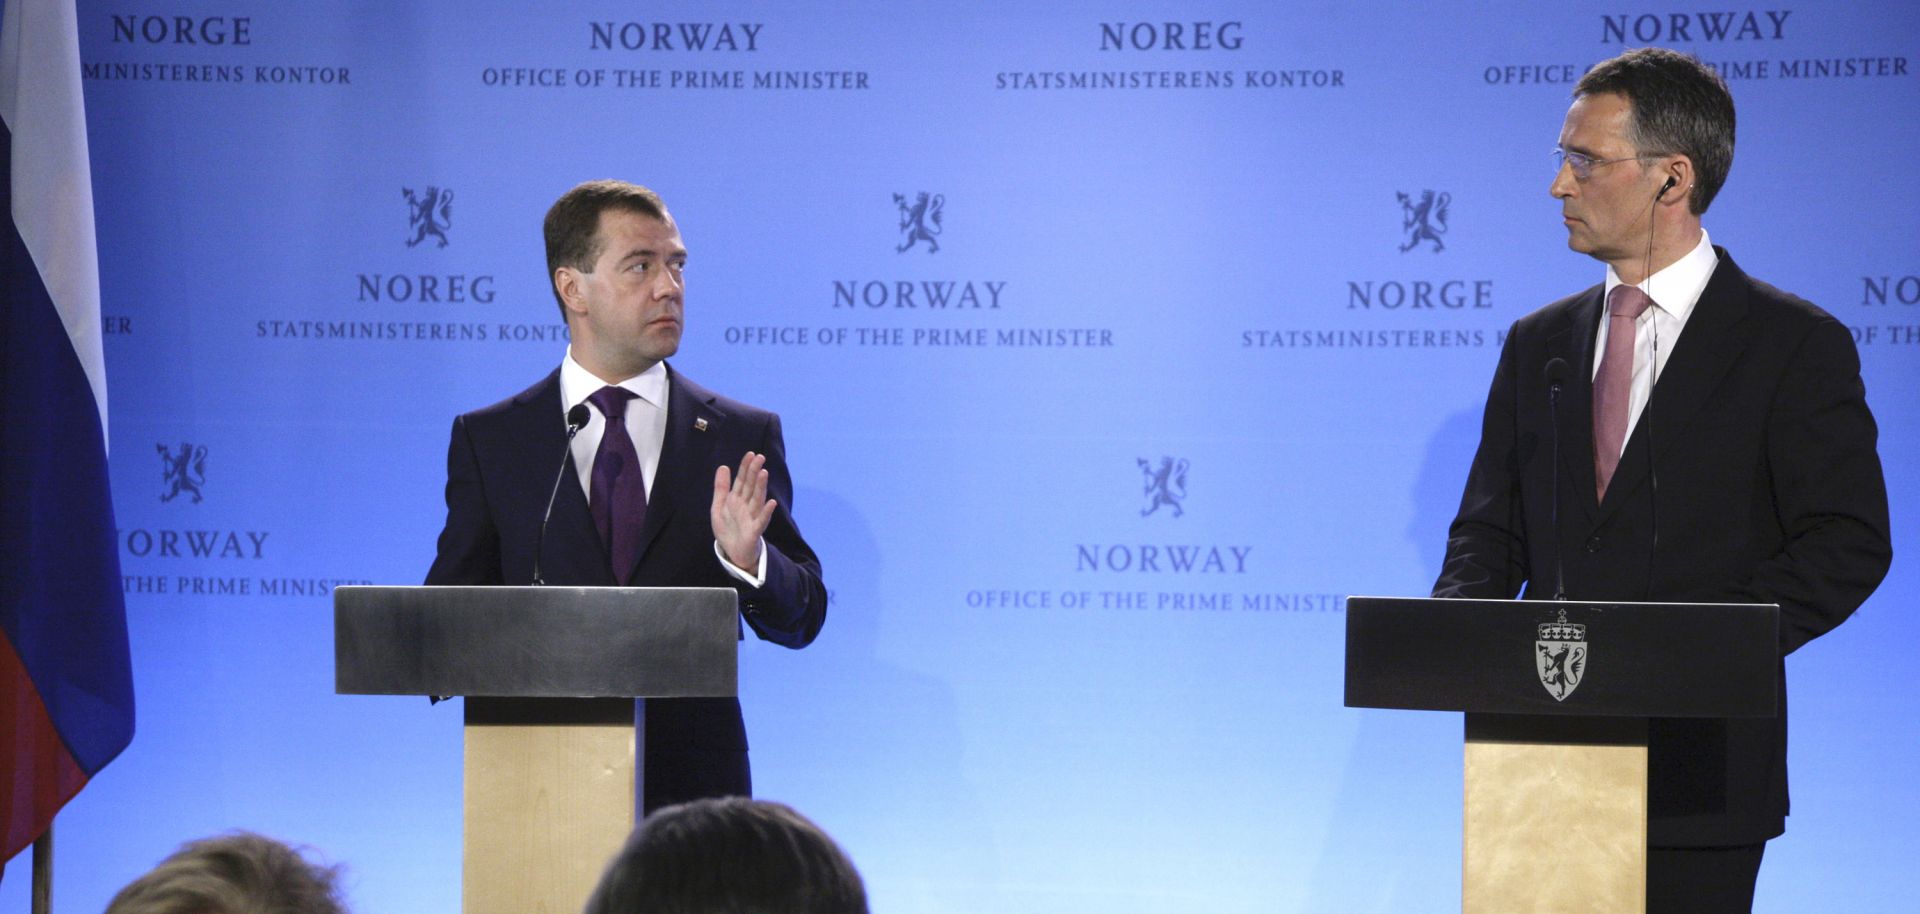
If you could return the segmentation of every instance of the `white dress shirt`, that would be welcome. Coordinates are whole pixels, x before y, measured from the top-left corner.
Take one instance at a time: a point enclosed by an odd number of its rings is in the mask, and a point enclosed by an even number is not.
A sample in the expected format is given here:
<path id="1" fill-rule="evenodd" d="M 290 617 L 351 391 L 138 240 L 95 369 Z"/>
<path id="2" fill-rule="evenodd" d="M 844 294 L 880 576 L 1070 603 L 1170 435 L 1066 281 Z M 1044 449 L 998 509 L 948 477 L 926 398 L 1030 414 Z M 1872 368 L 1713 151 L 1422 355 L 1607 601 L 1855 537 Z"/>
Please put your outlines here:
<path id="1" fill-rule="evenodd" d="M 651 498 L 667 425 L 667 375 L 664 363 L 657 363 L 646 371 L 615 385 L 635 394 L 636 398 L 628 401 L 624 423 L 641 465 L 644 483 Z M 593 464 L 606 429 L 606 418 L 589 403 L 587 424 L 577 433 L 570 445 L 581 489 L 590 497 Z M 569 411 L 608 384 L 574 361 L 570 347 L 561 369 L 560 381 L 563 409 Z"/>
<path id="2" fill-rule="evenodd" d="M 615 384 L 637 395 L 628 401 L 624 416 L 624 423 L 640 462 L 649 502 L 654 500 L 653 484 L 656 478 L 668 422 L 668 378 L 665 362 L 659 362 L 640 374 Z M 590 501 L 593 464 L 607 425 L 605 417 L 589 402 L 587 424 L 575 435 L 570 447 L 580 486 Z M 560 391 L 564 409 L 569 412 L 607 384 L 575 361 L 570 346 L 560 371 Z M 738 568 L 725 556 L 716 540 L 713 548 L 723 567 L 730 575 L 755 588 L 763 586 L 766 574 L 766 554 L 763 542 L 760 546 L 757 568 L 752 572 Z"/>
<path id="3" fill-rule="evenodd" d="M 1717 264 L 1717 255 L 1704 228 L 1698 243 L 1690 252 L 1638 285 L 1654 303 L 1635 322 L 1636 329 L 1628 430 L 1635 428 L 1653 389 Z M 1623 282 L 1610 264 L 1606 273 L 1600 324 L 1596 335 L 1592 369 L 1596 377 L 1606 344 L 1609 318 L 1604 304 L 1606 295 Z"/>

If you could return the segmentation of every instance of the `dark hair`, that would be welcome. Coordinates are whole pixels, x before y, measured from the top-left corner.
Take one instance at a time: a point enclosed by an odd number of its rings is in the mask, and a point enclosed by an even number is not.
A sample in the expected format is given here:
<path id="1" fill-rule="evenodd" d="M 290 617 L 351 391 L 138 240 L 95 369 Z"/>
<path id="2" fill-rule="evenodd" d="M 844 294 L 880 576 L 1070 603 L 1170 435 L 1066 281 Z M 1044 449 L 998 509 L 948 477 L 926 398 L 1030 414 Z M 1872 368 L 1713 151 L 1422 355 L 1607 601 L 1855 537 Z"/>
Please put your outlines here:
<path id="1" fill-rule="evenodd" d="M 589 274 L 602 250 L 598 231 L 601 213 L 611 210 L 627 211 L 665 221 L 669 219 L 665 204 L 657 194 L 648 188 L 620 180 L 597 180 L 579 184 L 561 196 L 548 210 L 543 225 L 547 264 L 547 277 L 550 288 L 554 272 L 564 265 Z M 556 287 L 553 292 L 565 322 L 566 310 Z"/>
<path id="2" fill-rule="evenodd" d="M 1729 90 L 1718 74 L 1694 56 L 1666 49 L 1636 48 L 1594 66 L 1575 86 L 1574 97 L 1607 92 L 1624 96 L 1631 104 L 1629 138 L 1640 155 L 1684 154 L 1692 161 L 1696 176 L 1689 203 L 1692 214 L 1704 214 L 1731 170 L 1735 143 L 1735 109 Z"/>
<path id="3" fill-rule="evenodd" d="M 830 837 L 799 813 L 782 804 L 732 797 L 697 801 L 659 809 L 638 826 L 606 870 L 585 908 L 585 914 L 868 914 L 864 885 L 852 863 Z"/>
<path id="4" fill-rule="evenodd" d="M 121 890 L 108 905 L 104 914 L 346 914 L 334 883 L 340 869 L 308 862 L 300 851 L 265 836 L 249 832 L 238 832 L 188 843 L 149 872 Z"/>

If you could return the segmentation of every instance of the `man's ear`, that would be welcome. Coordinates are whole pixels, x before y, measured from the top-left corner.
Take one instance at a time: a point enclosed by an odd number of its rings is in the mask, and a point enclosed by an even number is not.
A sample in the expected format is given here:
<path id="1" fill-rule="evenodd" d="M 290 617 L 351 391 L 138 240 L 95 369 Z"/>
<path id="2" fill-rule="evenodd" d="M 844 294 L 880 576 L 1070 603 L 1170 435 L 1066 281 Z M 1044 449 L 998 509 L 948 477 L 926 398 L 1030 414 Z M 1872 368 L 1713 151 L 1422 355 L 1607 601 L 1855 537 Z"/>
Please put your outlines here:
<path id="1" fill-rule="evenodd" d="M 583 314 L 585 310 L 584 294 L 581 285 L 582 281 L 580 273 L 575 268 L 563 266 L 555 269 L 553 276 L 553 285 L 566 311 L 575 314 Z"/>
<path id="2" fill-rule="evenodd" d="M 1695 183 L 1696 175 L 1693 164 L 1686 155 L 1677 155 L 1658 170 L 1663 174 L 1662 180 L 1663 190 L 1655 197 L 1658 202 L 1672 204 L 1688 204 Z"/>

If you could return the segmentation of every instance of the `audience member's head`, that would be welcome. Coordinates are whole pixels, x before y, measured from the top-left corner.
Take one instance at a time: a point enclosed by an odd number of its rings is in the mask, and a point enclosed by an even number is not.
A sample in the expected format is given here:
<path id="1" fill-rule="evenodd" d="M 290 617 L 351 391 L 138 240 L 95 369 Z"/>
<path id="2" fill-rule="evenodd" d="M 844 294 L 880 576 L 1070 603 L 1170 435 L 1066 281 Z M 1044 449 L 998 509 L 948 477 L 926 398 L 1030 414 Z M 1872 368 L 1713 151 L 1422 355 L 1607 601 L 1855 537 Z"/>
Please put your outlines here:
<path id="1" fill-rule="evenodd" d="M 121 890 L 107 906 L 105 914 L 346 914 L 334 883 L 339 868 L 310 863 L 302 853 L 276 840 L 246 831 L 190 842 L 149 872 Z"/>
<path id="2" fill-rule="evenodd" d="M 786 805 L 736 797 L 696 801 L 658 810 L 638 826 L 608 868 L 585 909 L 586 914 L 868 914 L 863 882 L 849 859 L 826 833 Z"/>

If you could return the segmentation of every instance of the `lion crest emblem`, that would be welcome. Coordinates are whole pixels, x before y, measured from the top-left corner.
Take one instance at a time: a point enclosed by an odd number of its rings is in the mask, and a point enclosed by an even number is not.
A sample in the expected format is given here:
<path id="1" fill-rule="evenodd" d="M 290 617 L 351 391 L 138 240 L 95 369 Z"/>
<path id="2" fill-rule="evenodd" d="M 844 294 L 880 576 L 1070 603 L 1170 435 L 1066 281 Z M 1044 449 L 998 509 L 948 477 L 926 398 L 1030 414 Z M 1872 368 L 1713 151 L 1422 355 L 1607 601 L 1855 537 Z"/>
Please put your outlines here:
<path id="1" fill-rule="evenodd" d="M 1143 494 L 1147 500 L 1146 507 L 1141 510 L 1141 517 L 1149 516 L 1163 506 L 1169 507 L 1176 518 L 1183 515 L 1182 503 L 1187 495 L 1187 473 L 1189 466 L 1188 460 L 1163 457 L 1157 466 L 1145 459 L 1136 459 L 1144 478 Z"/>
<path id="2" fill-rule="evenodd" d="M 1542 685 L 1556 701 L 1563 701 L 1580 685 L 1587 667 L 1589 645 L 1585 625 L 1567 622 L 1565 611 L 1561 610 L 1557 621 L 1539 624 L 1534 657 L 1537 672 Z"/>
<path id="3" fill-rule="evenodd" d="M 410 248 L 415 247 L 430 236 L 438 238 L 438 248 L 447 247 L 449 242 L 446 232 L 450 227 L 452 191 L 429 185 L 423 193 L 417 194 L 410 188 L 402 188 L 409 207 L 409 226 L 412 236 L 406 245 Z"/>
<path id="4" fill-rule="evenodd" d="M 169 502 L 183 494 L 190 495 L 193 503 L 200 503 L 203 499 L 201 488 L 207 480 L 205 476 L 207 448 L 182 442 L 177 452 L 171 452 L 165 444 L 157 444 L 156 448 L 162 462 L 163 484 L 168 488 L 160 497 L 161 502 Z"/>
<path id="5" fill-rule="evenodd" d="M 1407 232 L 1406 242 L 1398 249 L 1404 253 L 1425 242 L 1431 242 L 1435 253 L 1445 249 L 1441 238 L 1447 231 L 1446 221 L 1451 198 L 1450 193 L 1425 190 L 1417 202 L 1404 192 L 1395 193 L 1403 209 L 1403 230 Z"/>
<path id="6" fill-rule="evenodd" d="M 899 229 L 902 241 L 896 248 L 897 253 L 904 253 L 920 241 L 927 242 L 929 255 L 940 250 L 936 238 L 941 233 L 944 195 L 919 192 L 911 205 L 902 194 L 892 194 L 899 213 Z"/>

